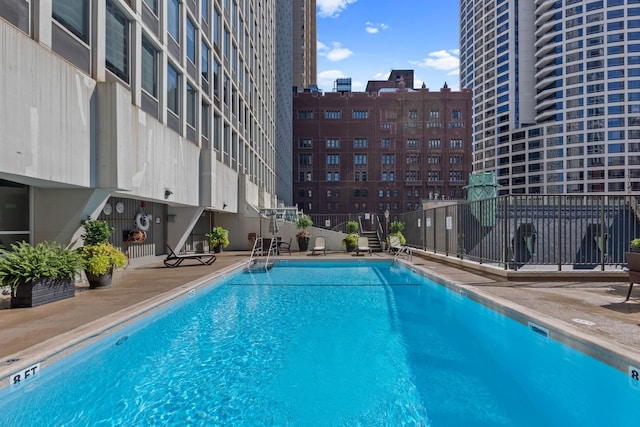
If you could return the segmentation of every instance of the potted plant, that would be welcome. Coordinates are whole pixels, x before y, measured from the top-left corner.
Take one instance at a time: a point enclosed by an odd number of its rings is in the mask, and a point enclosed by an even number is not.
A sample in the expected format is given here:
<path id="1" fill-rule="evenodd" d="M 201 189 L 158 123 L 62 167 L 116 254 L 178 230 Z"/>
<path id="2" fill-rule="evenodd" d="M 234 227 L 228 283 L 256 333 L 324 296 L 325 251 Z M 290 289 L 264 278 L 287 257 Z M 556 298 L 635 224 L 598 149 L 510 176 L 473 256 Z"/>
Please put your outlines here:
<path id="1" fill-rule="evenodd" d="M 85 232 L 81 236 L 84 241 L 84 245 L 78 249 L 78 253 L 82 256 L 85 264 L 85 273 L 91 289 L 103 289 L 112 287 L 113 268 L 123 268 L 126 264 L 126 257 L 121 251 L 113 246 L 108 240 L 114 230 L 106 221 L 96 220 L 89 218 L 82 222 Z"/>
<path id="2" fill-rule="evenodd" d="M 223 248 L 228 246 L 230 242 L 229 239 L 229 231 L 220 226 L 218 226 L 213 228 L 211 232 L 205 235 L 209 238 L 210 247 L 214 248 L 214 252 L 219 253 Z"/>
<path id="3" fill-rule="evenodd" d="M 75 276 L 84 266 L 83 260 L 78 253 L 55 242 L 42 242 L 33 246 L 26 242 L 19 242 L 11 245 L 11 250 L 4 249 L 0 250 L 0 285 L 11 287 L 11 308 L 31 307 L 75 296 Z"/>
<path id="4" fill-rule="evenodd" d="M 308 250 L 309 241 L 310 237 L 310 232 L 306 229 L 314 224 L 312 220 L 308 215 L 299 215 L 294 221 L 298 231 L 296 235 L 297 240 L 300 251 L 304 252 Z"/>
<path id="5" fill-rule="evenodd" d="M 625 302 L 629 300 L 634 283 L 640 283 L 640 238 L 633 238 L 630 243 L 630 251 L 625 253 L 625 258 L 627 262 L 627 266 L 629 278 L 629 287 L 627 295 Z"/>
<path id="6" fill-rule="evenodd" d="M 359 235 L 358 231 L 359 229 L 359 225 L 357 221 L 353 220 L 347 222 L 346 229 L 347 235 L 343 238 L 342 242 L 345 244 L 347 252 L 351 252 L 357 247 Z"/>

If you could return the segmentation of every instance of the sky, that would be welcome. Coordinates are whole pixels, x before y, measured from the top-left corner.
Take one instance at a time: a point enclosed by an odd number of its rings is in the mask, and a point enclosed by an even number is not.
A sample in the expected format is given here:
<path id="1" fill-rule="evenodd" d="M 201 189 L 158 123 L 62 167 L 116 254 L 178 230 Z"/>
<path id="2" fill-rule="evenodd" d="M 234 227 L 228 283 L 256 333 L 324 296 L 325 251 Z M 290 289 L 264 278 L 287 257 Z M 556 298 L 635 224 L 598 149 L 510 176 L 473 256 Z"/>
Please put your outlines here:
<path id="1" fill-rule="evenodd" d="M 414 69 L 414 88 L 420 88 L 424 81 L 427 88 L 436 91 L 443 87 L 445 82 L 453 90 L 459 90 L 459 0 L 409 0 L 401 1 L 379 0 L 317 0 L 317 82 L 320 89 L 326 92 L 332 92 L 336 78 L 347 77 L 352 78 L 352 92 L 363 92 L 369 80 L 387 80 L 392 69 Z"/>

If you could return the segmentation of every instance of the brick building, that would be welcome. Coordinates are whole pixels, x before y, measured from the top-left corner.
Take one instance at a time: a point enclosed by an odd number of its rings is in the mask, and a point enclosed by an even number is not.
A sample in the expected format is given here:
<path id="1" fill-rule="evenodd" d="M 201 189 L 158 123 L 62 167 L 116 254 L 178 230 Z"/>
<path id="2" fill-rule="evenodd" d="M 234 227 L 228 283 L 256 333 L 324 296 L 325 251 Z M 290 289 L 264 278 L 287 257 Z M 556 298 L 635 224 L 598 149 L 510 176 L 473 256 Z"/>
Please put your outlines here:
<path id="1" fill-rule="evenodd" d="M 393 71 L 386 85 L 376 82 L 374 92 L 298 92 L 293 94 L 293 146 L 294 204 L 309 214 L 353 214 L 364 213 L 381 214 L 387 209 L 393 215 L 421 208 L 423 199 L 461 199 L 466 197 L 465 187 L 471 168 L 471 115 L 471 92 L 467 90 L 455 92 L 445 85 L 439 92 L 432 92 L 424 86 L 420 89 L 407 89 L 402 78 L 396 79 Z"/>

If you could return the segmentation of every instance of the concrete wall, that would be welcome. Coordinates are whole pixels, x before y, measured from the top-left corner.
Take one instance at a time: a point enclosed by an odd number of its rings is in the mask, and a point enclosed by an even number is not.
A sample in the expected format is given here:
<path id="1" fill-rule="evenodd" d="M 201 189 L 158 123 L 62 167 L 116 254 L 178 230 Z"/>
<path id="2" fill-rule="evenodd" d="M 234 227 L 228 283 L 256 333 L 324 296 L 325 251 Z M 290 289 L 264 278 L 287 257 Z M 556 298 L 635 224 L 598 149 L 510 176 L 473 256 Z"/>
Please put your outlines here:
<path id="1" fill-rule="evenodd" d="M 0 159 L 0 173 L 12 174 L 23 177 L 23 183 L 41 179 L 49 182 L 51 186 L 63 186 L 67 184 L 84 187 L 91 186 L 90 173 L 91 133 L 92 129 L 91 110 L 96 82 L 6 24 L 1 24 L 0 29 L 0 105 L 0 137 L 2 148 Z"/>

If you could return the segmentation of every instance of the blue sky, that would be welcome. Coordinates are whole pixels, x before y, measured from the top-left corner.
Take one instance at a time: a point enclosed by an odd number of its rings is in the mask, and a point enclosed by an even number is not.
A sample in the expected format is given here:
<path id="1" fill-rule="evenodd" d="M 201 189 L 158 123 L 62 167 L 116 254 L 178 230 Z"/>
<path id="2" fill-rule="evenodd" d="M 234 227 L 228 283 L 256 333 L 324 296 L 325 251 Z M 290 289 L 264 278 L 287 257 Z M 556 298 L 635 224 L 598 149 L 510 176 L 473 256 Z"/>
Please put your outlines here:
<path id="1" fill-rule="evenodd" d="M 459 90 L 459 2 L 455 0 L 409 0 L 401 1 L 379 0 L 317 0 L 318 85 L 324 92 L 332 92 L 336 77 L 351 77 L 353 91 L 364 91 L 368 80 L 387 80 L 391 69 L 413 69 L 416 89 L 424 82 L 428 88 L 435 91 L 440 89 L 446 82 L 452 90 Z"/>

